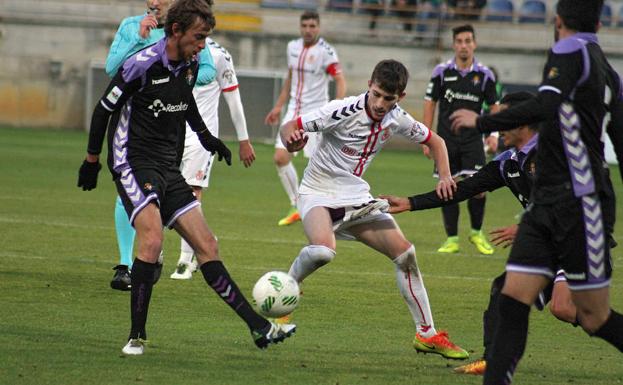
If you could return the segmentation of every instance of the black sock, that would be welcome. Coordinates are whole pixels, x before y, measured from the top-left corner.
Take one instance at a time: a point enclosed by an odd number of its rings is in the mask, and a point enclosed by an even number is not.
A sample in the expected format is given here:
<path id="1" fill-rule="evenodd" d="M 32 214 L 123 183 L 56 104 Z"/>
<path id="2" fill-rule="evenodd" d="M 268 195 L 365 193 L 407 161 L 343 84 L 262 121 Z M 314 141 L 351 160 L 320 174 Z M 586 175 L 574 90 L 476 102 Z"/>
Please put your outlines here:
<path id="1" fill-rule="evenodd" d="M 470 215 L 471 227 L 474 230 L 480 230 L 482 227 L 485 209 L 486 197 L 481 198 L 473 198 L 469 199 L 467 204 Z"/>
<path id="2" fill-rule="evenodd" d="M 247 324 L 251 330 L 258 330 L 266 328 L 269 323 L 267 320 L 255 312 L 235 283 L 228 273 L 225 267 L 221 261 L 210 261 L 201 265 L 200 268 L 206 281 L 213 289 Z"/>
<path id="3" fill-rule="evenodd" d="M 146 330 L 146 325 L 148 310 L 153 284 L 154 272 L 156 268 L 156 264 L 151 264 L 143 261 L 137 258 L 134 261 L 131 272 L 131 331 L 128 339 L 134 339 L 138 338 L 147 339 Z"/>
<path id="4" fill-rule="evenodd" d="M 453 205 L 443 206 L 442 209 L 442 213 L 445 230 L 448 237 L 453 236 L 457 236 L 458 234 L 459 207 L 458 203 Z"/>
<path id="5" fill-rule="evenodd" d="M 494 279 L 491 286 L 490 295 L 490 299 L 487 310 L 483 314 L 483 343 L 484 349 L 483 358 L 488 359 L 496 328 L 499 321 L 498 302 L 505 280 L 506 273 L 505 272 Z"/>
<path id="6" fill-rule="evenodd" d="M 489 385 L 510 384 L 513 375 L 517 365 L 524 352 L 527 339 L 530 306 L 522 303 L 504 294 L 500 294 L 498 301 L 499 320 L 487 362 L 487 366 L 484 378 L 483 385 Z"/>
<path id="7" fill-rule="evenodd" d="M 622 352 L 623 352 L 623 315 L 620 314 L 611 309 L 610 315 L 606 322 L 593 334 L 593 336 L 600 337 L 614 346 Z"/>

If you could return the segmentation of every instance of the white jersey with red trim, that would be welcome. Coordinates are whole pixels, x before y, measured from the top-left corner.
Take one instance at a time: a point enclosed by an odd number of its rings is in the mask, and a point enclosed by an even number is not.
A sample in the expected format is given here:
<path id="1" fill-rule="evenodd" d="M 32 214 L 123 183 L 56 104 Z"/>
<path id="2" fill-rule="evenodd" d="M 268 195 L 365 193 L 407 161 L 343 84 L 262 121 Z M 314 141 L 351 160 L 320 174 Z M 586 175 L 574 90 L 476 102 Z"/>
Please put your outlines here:
<path id="1" fill-rule="evenodd" d="M 417 121 L 397 105 L 383 117 L 382 121 L 375 121 L 369 115 L 366 108 L 367 93 L 332 101 L 318 110 L 300 116 L 297 120 L 298 127 L 308 132 L 322 132 L 321 138 L 314 154 L 305 170 L 299 191 L 300 194 L 311 194 L 328 196 L 341 199 L 366 199 L 369 195 L 370 186 L 362 177 L 366 169 L 392 135 L 399 134 L 417 143 L 426 143 L 431 135 L 431 131 L 423 124 Z"/>
<path id="2" fill-rule="evenodd" d="M 228 51 L 210 38 L 206 38 L 206 49 L 210 50 L 216 69 L 216 79 L 207 85 L 193 87 L 193 94 L 200 113 L 204 121 L 212 134 L 218 137 L 218 112 L 219 100 L 221 92 L 226 92 L 235 90 L 239 86 L 232 58 Z M 194 140 L 196 135 L 187 124 L 186 137 L 187 140 Z"/>
<path id="3" fill-rule="evenodd" d="M 288 111 L 292 111 L 294 117 L 321 107 L 329 101 L 328 88 L 330 77 L 341 73 L 337 54 L 333 47 L 320 37 L 314 45 L 308 47 L 304 46 L 303 39 L 299 38 L 288 43 L 287 49 L 288 67 L 292 73 Z"/>

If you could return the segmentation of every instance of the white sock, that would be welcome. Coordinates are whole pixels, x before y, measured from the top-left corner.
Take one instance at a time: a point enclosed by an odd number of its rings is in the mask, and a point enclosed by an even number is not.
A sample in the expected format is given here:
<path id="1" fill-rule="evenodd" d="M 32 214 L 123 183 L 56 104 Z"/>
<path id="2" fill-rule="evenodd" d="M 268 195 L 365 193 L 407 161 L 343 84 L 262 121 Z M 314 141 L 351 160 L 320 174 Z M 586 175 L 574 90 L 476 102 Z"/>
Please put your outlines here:
<path id="1" fill-rule="evenodd" d="M 415 249 L 413 244 L 409 249 L 393 260 L 396 265 L 396 279 L 398 287 L 412 315 L 417 331 L 423 338 L 428 338 L 436 334 L 428 297 L 415 257 Z"/>
<path id="2" fill-rule="evenodd" d="M 325 246 L 317 245 L 310 245 L 301 249 L 299 254 L 292 264 L 288 273 L 291 276 L 299 283 L 319 268 L 331 262 L 335 255 L 335 251 Z"/>
<path id="3" fill-rule="evenodd" d="M 289 198 L 292 206 L 296 206 L 296 199 L 298 192 L 298 177 L 297 172 L 292 162 L 290 162 L 285 166 L 281 167 L 277 166 L 278 175 L 282 183 L 283 187 Z"/>
<path id="4" fill-rule="evenodd" d="M 181 251 L 180 256 L 178 261 L 178 265 L 183 263 L 184 264 L 188 265 L 192 262 L 192 258 L 194 254 L 194 251 L 188 242 L 186 242 L 184 238 L 181 238 Z"/>

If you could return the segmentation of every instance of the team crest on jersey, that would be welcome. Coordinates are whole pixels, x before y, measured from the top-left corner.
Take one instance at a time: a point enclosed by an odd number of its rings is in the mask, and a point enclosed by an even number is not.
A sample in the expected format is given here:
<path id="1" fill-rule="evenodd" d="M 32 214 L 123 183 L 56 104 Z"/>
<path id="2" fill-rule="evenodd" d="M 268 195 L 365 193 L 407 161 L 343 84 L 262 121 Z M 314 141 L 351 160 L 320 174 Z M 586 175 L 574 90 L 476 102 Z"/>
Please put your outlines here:
<path id="1" fill-rule="evenodd" d="M 205 179 L 205 174 L 203 170 L 199 170 L 196 174 L 195 178 L 197 179 L 195 180 L 201 180 Z"/>
<path id="2" fill-rule="evenodd" d="M 480 84 L 481 80 L 480 81 L 480 76 L 476 75 L 475 75 L 472 80 L 472 82 L 474 86 L 478 86 Z"/>
<path id="3" fill-rule="evenodd" d="M 192 69 L 188 67 L 185 78 L 188 85 L 192 85 L 194 79 L 194 75 Z"/>
<path id="4" fill-rule="evenodd" d="M 307 60 L 305 60 L 309 63 L 313 63 L 315 60 L 315 56 L 313 55 L 308 55 Z"/>
<path id="5" fill-rule="evenodd" d="M 324 124 L 322 118 L 319 118 L 305 123 L 305 131 L 310 132 L 317 132 L 323 129 L 324 128 Z"/>
<path id="6" fill-rule="evenodd" d="M 223 75 L 222 73 L 222 78 L 226 80 L 228 84 L 233 82 L 233 71 L 229 70 L 224 71 Z"/>
<path id="7" fill-rule="evenodd" d="M 423 137 L 425 134 L 425 130 L 424 128 L 419 122 L 415 121 L 411 127 L 410 134 L 411 137 Z"/>
<path id="8" fill-rule="evenodd" d="M 153 187 L 151 183 L 148 182 L 144 184 L 144 190 L 146 190 L 150 191 L 154 188 Z"/>
<path id="9" fill-rule="evenodd" d="M 557 78 L 559 75 L 559 71 L 557 67 L 552 67 L 548 73 L 547 78 L 551 80 Z"/>
<path id="10" fill-rule="evenodd" d="M 386 141 L 390 138 L 391 134 L 391 132 L 389 128 L 385 128 L 381 137 L 381 142 L 385 142 Z"/>

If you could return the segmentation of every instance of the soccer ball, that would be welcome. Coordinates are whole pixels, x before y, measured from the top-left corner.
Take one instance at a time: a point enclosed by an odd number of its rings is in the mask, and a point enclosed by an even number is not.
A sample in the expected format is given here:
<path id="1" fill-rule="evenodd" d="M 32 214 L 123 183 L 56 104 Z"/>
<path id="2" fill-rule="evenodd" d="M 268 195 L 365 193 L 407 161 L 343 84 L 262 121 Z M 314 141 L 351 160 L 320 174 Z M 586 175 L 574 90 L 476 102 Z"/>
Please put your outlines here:
<path id="1" fill-rule="evenodd" d="M 295 310 L 298 305 L 300 298 L 300 292 L 298 284 L 295 279 L 283 272 L 279 271 L 272 271 L 263 275 L 256 283 L 253 289 L 252 294 L 255 304 L 262 315 L 273 318 L 277 318 L 285 316 Z"/>

